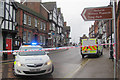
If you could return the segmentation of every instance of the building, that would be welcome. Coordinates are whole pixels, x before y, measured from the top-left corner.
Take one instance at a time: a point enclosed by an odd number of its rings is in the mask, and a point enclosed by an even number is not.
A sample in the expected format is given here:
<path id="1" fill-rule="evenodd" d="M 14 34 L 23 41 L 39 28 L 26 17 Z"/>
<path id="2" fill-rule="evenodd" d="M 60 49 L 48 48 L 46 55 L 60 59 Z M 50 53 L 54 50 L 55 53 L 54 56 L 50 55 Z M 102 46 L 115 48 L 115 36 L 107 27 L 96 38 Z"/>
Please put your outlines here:
<path id="1" fill-rule="evenodd" d="M 58 15 L 57 16 L 57 24 L 58 28 L 57 26 L 58 33 L 57 36 L 59 36 L 58 41 L 57 39 L 57 43 L 58 45 L 56 46 L 64 46 L 64 40 L 63 42 L 64 36 L 65 36 L 63 31 L 64 29 L 64 18 L 62 13 L 61 12 L 61 8 L 57 8 L 58 13 L 57 11 Z"/>
<path id="2" fill-rule="evenodd" d="M 50 14 L 49 12 L 49 17 L 50 27 L 49 32 L 50 36 L 49 34 L 50 37 L 49 40 L 49 44 L 53 47 L 55 47 L 57 42 L 56 40 L 57 38 L 57 32 L 59 31 L 56 31 L 57 27 L 57 7 L 56 2 L 44 2 L 46 3 L 42 3 L 45 8 L 47 8 L 47 10 L 49 10 Z"/>
<path id="3" fill-rule="evenodd" d="M 36 42 L 41 44 L 41 46 L 46 47 L 48 46 L 48 30 L 49 28 L 48 15 L 49 12 L 42 6 L 40 2 L 25 2 L 27 3 L 23 3 L 25 4 L 23 5 L 19 3 L 16 3 L 17 7 L 16 20 L 18 22 L 18 26 L 16 28 L 18 31 L 16 38 L 16 45 L 18 48 L 21 44 L 26 43 Z"/>
<path id="4" fill-rule="evenodd" d="M 63 42 L 64 44 L 64 46 L 68 46 L 70 43 L 70 38 L 71 40 L 70 35 L 70 30 L 71 32 L 70 27 L 71 26 L 67 26 L 65 21 L 64 24 L 63 31 L 64 35 L 64 39 L 61 40 L 65 42 Z"/>
<path id="5" fill-rule="evenodd" d="M 95 38 L 95 32 L 94 27 L 95 29 L 94 25 L 90 25 L 92 26 L 89 28 L 89 37 L 91 38 Z"/>
<path id="6" fill-rule="evenodd" d="M 48 9 L 50 13 L 49 14 L 49 20 L 50 24 L 49 35 L 50 36 L 49 41 L 49 45 L 50 43 L 52 47 L 59 46 L 60 44 L 63 45 L 62 40 L 64 36 L 63 32 L 64 20 L 62 12 L 61 14 L 61 9 L 59 8 L 57 8 L 56 2 L 44 2 L 46 3 L 42 3 L 44 7 Z"/>
<path id="7" fill-rule="evenodd" d="M 5 0 L 7 1 L 2 1 L 2 3 L 0 4 L 2 8 L 3 12 L 4 10 L 3 15 L 4 15 L 3 18 L 3 22 L 1 27 L 2 29 L 3 43 L 3 50 L 7 50 L 5 49 L 9 50 L 13 50 L 14 49 L 15 41 L 15 37 L 17 33 L 17 29 L 16 31 L 15 26 L 17 25 L 15 17 L 16 17 L 16 6 L 14 2 L 9 2 L 9 0 Z M 2 12 L 1 10 L 0 12 Z"/>

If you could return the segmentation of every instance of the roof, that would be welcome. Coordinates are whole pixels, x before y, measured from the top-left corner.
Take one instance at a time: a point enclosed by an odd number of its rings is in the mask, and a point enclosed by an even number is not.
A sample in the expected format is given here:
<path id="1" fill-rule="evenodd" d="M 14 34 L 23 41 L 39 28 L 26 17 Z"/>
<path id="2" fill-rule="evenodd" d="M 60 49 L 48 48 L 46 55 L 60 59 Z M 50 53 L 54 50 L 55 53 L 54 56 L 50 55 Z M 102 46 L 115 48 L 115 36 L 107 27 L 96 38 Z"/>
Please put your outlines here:
<path id="1" fill-rule="evenodd" d="M 44 6 L 50 11 L 53 11 L 56 6 L 56 2 L 46 2 L 42 3 L 43 5 Z"/>
<path id="2" fill-rule="evenodd" d="M 18 6 L 17 7 L 23 10 L 36 16 L 44 20 L 48 21 L 44 16 L 38 13 L 27 7 L 17 2 L 14 3 Z"/>

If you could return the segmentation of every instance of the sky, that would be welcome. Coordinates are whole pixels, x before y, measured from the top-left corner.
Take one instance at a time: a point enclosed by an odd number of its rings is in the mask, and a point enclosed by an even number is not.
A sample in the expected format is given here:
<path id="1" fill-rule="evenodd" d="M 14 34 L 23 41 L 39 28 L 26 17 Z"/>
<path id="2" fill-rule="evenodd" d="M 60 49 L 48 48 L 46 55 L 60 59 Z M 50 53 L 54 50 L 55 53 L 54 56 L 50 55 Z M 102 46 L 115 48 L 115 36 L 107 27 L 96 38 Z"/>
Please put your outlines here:
<path id="1" fill-rule="evenodd" d="M 93 7 L 98 7 L 105 6 L 109 5 L 110 1 L 111 0 L 42 0 L 42 2 L 51 2 L 56 1 L 57 5 L 57 8 L 61 8 L 61 12 L 62 12 L 64 17 L 64 21 L 68 22 L 66 23 L 68 24 L 66 25 L 71 27 L 70 38 L 71 36 L 71 42 L 75 43 L 79 43 L 79 38 L 84 34 L 86 34 L 88 37 L 89 31 L 89 27 L 94 24 L 94 21 L 84 21 L 81 16 L 81 14 L 84 8 Z M 16 0 L 18 1 L 20 0 Z"/>

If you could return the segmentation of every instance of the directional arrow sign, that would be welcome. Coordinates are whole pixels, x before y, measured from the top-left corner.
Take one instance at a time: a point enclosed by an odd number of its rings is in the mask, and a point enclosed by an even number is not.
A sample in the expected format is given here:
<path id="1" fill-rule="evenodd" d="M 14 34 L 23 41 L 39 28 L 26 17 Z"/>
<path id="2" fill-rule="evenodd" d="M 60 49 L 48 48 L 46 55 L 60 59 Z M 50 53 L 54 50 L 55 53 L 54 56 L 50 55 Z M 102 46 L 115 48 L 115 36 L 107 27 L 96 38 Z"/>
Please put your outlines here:
<path id="1" fill-rule="evenodd" d="M 84 9 L 81 15 L 85 21 L 96 20 L 105 20 L 112 19 L 112 7 L 99 7 L 97 8 L 84 8 Z"/>

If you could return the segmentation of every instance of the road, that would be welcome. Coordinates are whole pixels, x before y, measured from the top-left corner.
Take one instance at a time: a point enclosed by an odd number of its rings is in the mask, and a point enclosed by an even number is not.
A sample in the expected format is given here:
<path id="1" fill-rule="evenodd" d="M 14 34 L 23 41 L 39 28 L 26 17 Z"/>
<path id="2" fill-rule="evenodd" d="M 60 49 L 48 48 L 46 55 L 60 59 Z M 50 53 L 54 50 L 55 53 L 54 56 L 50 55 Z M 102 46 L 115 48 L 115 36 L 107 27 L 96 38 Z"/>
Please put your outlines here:
<path id="1" fill-rule="evenodd" d="M 112 67 L 109 66 L 112 65 L 111 62 L 108 58 L 109 57 L 108 50 L 107 51 L 106 50 L 104 51 L 105 52 L 107 53 L 107 55 L 104 54 L 103 56 L 100 57 L 100 58 L 92 58 L 90 57 L 90 58 L 85 58 L 85 59 L 82 59 L 81 55 L 80 55 L 80 49 L 79 48 L 69 49 L 69 50 L 62 50 L 58 52 L 58 51 L 52 51 L 52 52 L 50 52 L 50 54 L 48 54 L 50 57 L 54 65 L 54 68 L 55 68 L 53 73 L 52 73 L 52 75 L 32 76 L 30 77 L 27 76 L 25 77 L 25 76 L 20 76 L 20 77 L 17 77 L 13 75 L 12 67 L 13 67 L 13 62 L 5 63 L 2 64 L 2 71 L 4 71 L 2 72 L 2 78 L 15 78 L 16 80 L 18 80 L 18 78 L 19 78 L 19 80 L 26 80 L 26 78 L 28 79 L 32 79 L 32 78 L 51 78 L 53 80 L 54 78 L 63 78 L 66 79 L 67 78 L 67 79 L 71 79 L 71 78 L 85 78 L 85 77 L 88 77 L 88 78 L 90 77 L 93 78 L 93 77 L 96 77 L 97 78 L 99 77 L 100 78 L 100 77 L 105 77 L 105 78 L 112 78 L 112 76 L 113 74 L 109 74 L 109 73 L 113 73 Z M 104 66 L 99 65 L 99 63 L 104 62 L 104 61 L 109 62 L 109 65 L 104 65 Z M 97 68 L 96 69 L 94 73 L 94 69 L 93 66 L 95 64 L 97 65 L 95 67 L 99 67 L 99 69 Z M 91 72 L 92 71 L 94 74 L 90 74 Z M 106 64 L 106 63 L 103 63 L 103 64 Z M 85 66 L 85 65 L 88 65 L 88 66 Z M 108 69 L 111 68 L 111 70 Z M 86 73 L 87 71 L 88 73 Z M 99 73 L 100 71 L 101 73 Z M 101 73 L 103 73 L 102 75 Z M 91 61 L 91 64 L 90 61 Z M 101 70 L 98 70 L 101 69 Z M 105 72 L 105 71 L 107 71 Z M 90 63 L 90 64 L 89 63 Z M 96 74 L 96 75 L 95 75 Z M 87 76 L 86 76 L 87 75 Z"/>
<path id="2" fill-rule="evenodd" d="M 54 65 L 54 69 L 55 67 L 53 74 L 51 75 L 35 76 L 31 78 L 68 78 L 74 75 L 74 73 L 76 70 L 77 69 L 81 67 L 82 60 L 83 61 L 85 60 L 81 59 L 80 50 L 79 48 L 74 48 L 76 49 L 63 50 L 59 52 L 58 51 L 56 52 L 57 51 L 50 52 L 50 53 L 49 55 Z M 2 68 L 3 72 L 2 74 L 2 78 L 22 78 L 20 79 L 24 80 L 25 77 L 24 76 L 18 77 L 14 76 L 13 73 L 12 69 L 13 65 L 13 62 L 8 62 L 10 63 L 3 63 Z"/>

